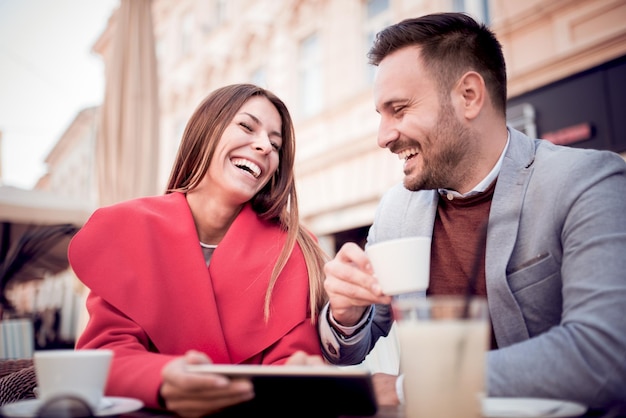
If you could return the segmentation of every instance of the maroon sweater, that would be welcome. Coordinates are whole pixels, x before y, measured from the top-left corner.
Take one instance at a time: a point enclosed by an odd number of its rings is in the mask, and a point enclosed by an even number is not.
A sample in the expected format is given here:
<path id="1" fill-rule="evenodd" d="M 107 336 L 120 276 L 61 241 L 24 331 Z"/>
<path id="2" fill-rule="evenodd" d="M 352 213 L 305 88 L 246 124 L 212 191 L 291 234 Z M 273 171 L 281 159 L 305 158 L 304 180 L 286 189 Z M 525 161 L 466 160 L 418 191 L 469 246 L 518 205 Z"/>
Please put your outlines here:
<path id="1" fill-rule="evenodd" d="M 431 254 L 431 274 L 428 295 L 447 294 L 466 294 L 470 289 L 472 277 L 474 276 L 473 293 L 479 295 L 486 296 L 485 261 L 484 250 L 486 243 L 485 224 L 488 218 L 496 182 L 495 180 L 484 192 L 467 198 L 456 198 L 449 200 L 446 195 L 440 195 L 434 227 Z M 492 347 L 495 347 L 495 340 L 492 334 Z"/>

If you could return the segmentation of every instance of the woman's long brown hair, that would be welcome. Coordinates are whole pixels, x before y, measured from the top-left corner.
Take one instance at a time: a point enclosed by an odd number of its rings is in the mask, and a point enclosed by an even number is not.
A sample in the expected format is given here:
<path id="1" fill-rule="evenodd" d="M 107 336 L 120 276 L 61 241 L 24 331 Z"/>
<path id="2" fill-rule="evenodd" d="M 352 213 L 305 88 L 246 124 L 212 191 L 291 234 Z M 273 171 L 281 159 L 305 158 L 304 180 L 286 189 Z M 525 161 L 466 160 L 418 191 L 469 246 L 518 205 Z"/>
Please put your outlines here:
<path id="1" fill-rule="evenodd" d="M 286 242 L 273 269 L 265 299 L 264 314 L 265 319 L 269 320 L 272 293 L 279 275 L 286 264 L 297 241 L 303 253 L 309 276 L 309 300 L 311 320 L 314 324 L 326 298 L 323 288 L 323 266 L 328 257 L 319 246 L 316 239 L 300 225 L 294 174 L 295 148 L 295 135 L 291 116 L 285 104 L 272 92 L 251 84 L 235 84 L 220 88 L 211 93 L 195 110 L 185 129 L 169 179 L 166 193 L 177 192 L 186 193 L 196 188 L 207 172 L 219 141 L 228 125 L 245 102 L 251 98 L 259 96 L 267 98 L 275 107 L 281 116 L 282 124 L 282 145 L 279 151 L 279 165 L 277 171 L 267 184 L 253 197 L 250 203 L 260 218 L 278 224 L 287 234 Z"/>

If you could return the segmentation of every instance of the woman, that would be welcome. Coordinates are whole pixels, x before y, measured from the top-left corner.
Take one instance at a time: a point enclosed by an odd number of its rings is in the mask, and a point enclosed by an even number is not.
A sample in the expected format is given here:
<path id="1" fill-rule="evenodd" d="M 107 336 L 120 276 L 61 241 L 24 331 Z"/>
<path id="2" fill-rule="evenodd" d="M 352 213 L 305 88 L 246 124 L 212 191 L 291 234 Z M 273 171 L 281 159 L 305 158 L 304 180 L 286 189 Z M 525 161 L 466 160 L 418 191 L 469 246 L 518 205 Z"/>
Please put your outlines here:
<path id="1" fill-rule="evenodd" d="M 115 351 L 106 391 L 106 395 L 140 398 L 147 407 L 164 407 L 180 415 L 193 416 L 205 415 L 250 399 L 254 396 L 250 381 L 184 372 L 188 363 L 278 364 L 301 362 L 321 362 L 319 341 L 315 326 L 318 311 L 325 301 L 322 285 L 325 256 L 314 238 L 300 226 L 293 170 L 295 142 L 292 120 L 284 103 L 271 92 L 252 85 L 240 84 L 220 88 L 208 96 L 194 112 L 184 132 L 165 195 L 131 200 L 97 210 L 69 245 L 69 258 L 74 271 L 90 290 L 87 302 L 90 319 L 76 344 L 77 348 L 109 348 Z"/>

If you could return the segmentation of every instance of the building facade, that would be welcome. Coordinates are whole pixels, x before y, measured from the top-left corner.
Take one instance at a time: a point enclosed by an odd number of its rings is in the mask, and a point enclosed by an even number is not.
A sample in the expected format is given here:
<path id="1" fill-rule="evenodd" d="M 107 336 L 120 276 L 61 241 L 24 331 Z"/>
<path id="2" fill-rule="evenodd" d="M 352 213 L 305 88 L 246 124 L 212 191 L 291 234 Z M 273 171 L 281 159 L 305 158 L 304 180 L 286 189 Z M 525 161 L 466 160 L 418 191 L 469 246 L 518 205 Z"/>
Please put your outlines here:
<path id="1" fill-rule="evenodd" d="M 295 119 L 297 142 L 296 176 L 303 222 L 316 233 L 332 254 L 346 240 L 363 241 L 378 201 L 384 192 L 402 178 L 401 163 L 394 155 L 378 148 L 376 141 L 378 117 L 374 110 L 371 88 L 374 71 L 367 63 L 366 54 L 376 32 L 385 26 L 406 18 L 439 11 L 465 11 L 490 25 L 502 43 L 508 67 L 509 87 L 509 118 L 511 123 L 532 135 L 565 135 L 570 145 L 626 151 L 626 139 L 618 140 L 625 107 L 624 62 L 626 53 L 626 0 L 568 0 L 515 2 L 508 0 L 191 0 L 154 0 L 153 10 L 159 67 L 161 112 L 160 183 L 164 185 L 186 122 L 197 104 L 213 89 L 229 83 L 252 82 L 275 91 L 287 104 Z M 578 89 L 579 78 L 593 78 L 584 92 Z M 604 114 L 604 121 L 594 117 L 598 113 Z"/>
<path id="2" fill-rule="evenodd" d="M 74 199 L 93 203 L 97 202 L 97 192 L 95 174 L 95 148 L 99 107 L 89 107 L 79 112 L 61 136 L 47 156 L 45 160 L 48 172 L 38 180 L 35 189 L 49 191 L 61 196 L 70 197 Z"/>
<path id="3" fill-rule="evenodd" d="M 152 0 L 159 77 L 160 117 L 159 169 L 155 175 L 160 189 L 164 189 L 184 127 L 193 110 L 209 92 L 228 83 L 253 82 L 276 92 L 287 104 L 295 121 L 297 142 L 296 178 L 303 221 L 317 235 L 331 254 L 348 239 L 362 244 L 382 193 L 402 179 L 401 162 L 389 152 L 379 149 L 376 142 L 378 117 L 374 110 L 371 88 L 375 69 L 367 64 L 366 54 L 377 31 L 392 23 L 423 14 L 442 11 L 465 11 L 491 26 L 502 43 L 507 64 L 509 101 L 507 114 L 511 125 L 532 135 L 575 147 L 605 148 L 626 155 L 626 117 L 626 0 L 529 0 L 521 3 L 508 0 Z M 48 172 L 35 187 L 97 202 L 95 150 L 97 107 L 81 111 L 47 157 Z M 93 49 L 108 62 L 116 19 L 115 12 Z"/>

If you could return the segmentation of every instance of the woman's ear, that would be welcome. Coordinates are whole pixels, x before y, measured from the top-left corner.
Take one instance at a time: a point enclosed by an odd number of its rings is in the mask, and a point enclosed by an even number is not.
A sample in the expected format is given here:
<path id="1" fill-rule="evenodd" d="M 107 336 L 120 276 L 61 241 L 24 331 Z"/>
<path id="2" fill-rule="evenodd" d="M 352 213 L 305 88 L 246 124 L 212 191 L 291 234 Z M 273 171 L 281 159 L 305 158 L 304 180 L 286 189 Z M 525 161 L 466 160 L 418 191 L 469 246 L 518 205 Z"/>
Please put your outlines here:
<path id="1" fill-rule="evenodd" d="M 487 93 L 485 83 L 481 75 L 474 71 L 468 71 L 462 76 L 457 84 L 456 89 L 457 96 L 461 104 L 461 111 L 463 116 L 468 120 L 473 120 L 478 116 L 484 105 Z"/>

